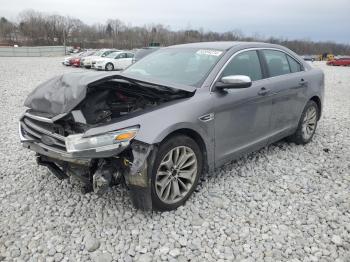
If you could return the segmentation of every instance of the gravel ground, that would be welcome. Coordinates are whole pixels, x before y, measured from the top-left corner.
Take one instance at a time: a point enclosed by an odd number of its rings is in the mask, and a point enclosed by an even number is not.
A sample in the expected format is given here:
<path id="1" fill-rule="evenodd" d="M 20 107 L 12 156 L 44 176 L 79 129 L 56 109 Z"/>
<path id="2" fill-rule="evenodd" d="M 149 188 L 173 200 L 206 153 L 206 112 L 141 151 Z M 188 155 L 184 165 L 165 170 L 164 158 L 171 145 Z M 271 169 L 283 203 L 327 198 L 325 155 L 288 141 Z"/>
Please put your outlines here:
<path id="1" fill-rule="evenodd" d="M 204 179 L 196 192 L 184 206 L 175 211 L 163 213 L 146 213 L 133 209 L 126 190 L 118 186 L 100 198 L 93 194 L 82 195 L 78 189 L 67 181 L 60 181 L 48 173 L 45 168 L 36 166 L 34 153 L 21 148 L 18 138 L 17 121 L 23 110 L 23 102 L 28 93 L 38 84 L 56 74 L 76 70 L 61 65 L 58 58 L 0 58 L 0 88 L 1 92 L 0 109 L 0 145 L 1 164 L 0 169 L 0 260 L 35 261 L 161 261 L 339 261 L 350 261 L 350 73 L 350 67 L 326 67 L 323 62 L 314 65 L 324 69 L 326 76 L 326 104 L 314 140 L 306 146 L 298 146 L 282 141 L 227 165 Z"/>

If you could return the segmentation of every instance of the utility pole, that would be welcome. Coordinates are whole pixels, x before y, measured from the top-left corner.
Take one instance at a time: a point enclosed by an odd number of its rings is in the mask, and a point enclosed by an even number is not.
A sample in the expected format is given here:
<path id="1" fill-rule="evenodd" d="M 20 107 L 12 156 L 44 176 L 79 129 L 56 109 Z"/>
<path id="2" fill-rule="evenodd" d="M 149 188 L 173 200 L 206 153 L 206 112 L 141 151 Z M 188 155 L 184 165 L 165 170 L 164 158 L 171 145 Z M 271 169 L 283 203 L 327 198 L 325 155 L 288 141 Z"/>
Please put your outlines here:
<path id="1" fill-rule="evenodd" d="M 65 27 L 63 30 L 63 39 L 64 51 L 64 55 L 66 55 L 66 40 L 65 31 Z"/>
<path id="2" fill-rule="evenodd" d="M 116 48 L 118 48 L 118 39 L 119 29 L 119 25 L 116 29 Z"/>

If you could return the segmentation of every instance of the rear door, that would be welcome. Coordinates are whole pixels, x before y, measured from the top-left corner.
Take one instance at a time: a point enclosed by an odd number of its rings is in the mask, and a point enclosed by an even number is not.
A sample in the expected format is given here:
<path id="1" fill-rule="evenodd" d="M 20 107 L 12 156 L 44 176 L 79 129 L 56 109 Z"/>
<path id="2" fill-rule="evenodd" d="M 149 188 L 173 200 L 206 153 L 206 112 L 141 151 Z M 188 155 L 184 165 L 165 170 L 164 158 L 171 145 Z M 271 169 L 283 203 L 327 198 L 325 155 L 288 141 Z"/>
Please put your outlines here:
<path id="1" fill-rule="evenodd" d="M 123 69 L 127 68 L 128 66 L 132 64 L 133 59 L 134 55 L 133 53 L 128 52 L 127 51 L 126 56 Z"/>
<path id="2" fill-rule="evenodd" d="M 264 64 L 267 70 L 269 77 L 266 87 L 273 96 L 272 104 L 271 125 L 271 134 L 273 137 L 273 141 L 283 137 L 291 131 L 298 123 L 303 105 L 304 101 L 304 96 L 308 83 L 304 73 L 302 65 L 295 59 L 284 52 L 277 50 L 268 49 L 264 50 L 259 50 L 264 61 Z"/>

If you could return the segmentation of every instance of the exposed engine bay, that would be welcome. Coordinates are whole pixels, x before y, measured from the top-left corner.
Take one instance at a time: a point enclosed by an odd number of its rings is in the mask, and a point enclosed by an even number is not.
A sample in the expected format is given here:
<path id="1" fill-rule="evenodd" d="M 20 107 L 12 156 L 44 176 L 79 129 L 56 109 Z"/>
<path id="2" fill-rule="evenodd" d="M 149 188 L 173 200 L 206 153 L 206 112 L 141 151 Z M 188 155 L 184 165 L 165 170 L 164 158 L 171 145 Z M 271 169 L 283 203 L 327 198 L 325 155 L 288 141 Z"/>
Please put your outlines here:
<path id="1" fill-rule="evenodd" d="M 85 117 L 88 124 L 92 124 L 105 123 L 117 118 L 139 111 L 151 108 L 172 100 L 186 97 L 190 94 L 189 92 L 181 91 L 162 87 L 146 86 L 139 84 L 116 81 L 109 81 L 89 90 L 86 98 L 79 106 Z"/>
<path id="2" fill-rule="evenodd" d="M 120 119 L 124 119 L 132 117 L 147 110 L 151 110 L 158 106 L 171 101 L 192 96 L 193 93 L 164 87 L 154 86 L 147 84 L 129 83 L 131 82 L 120 80 L 110 80 L 88 89 L 86 97 L 72 112 L 65 117 L 57 121 L 57 125 L 62 126 L 66 135 L 84 132 L 89 128 L 99 125 L 117 121 Z"/>

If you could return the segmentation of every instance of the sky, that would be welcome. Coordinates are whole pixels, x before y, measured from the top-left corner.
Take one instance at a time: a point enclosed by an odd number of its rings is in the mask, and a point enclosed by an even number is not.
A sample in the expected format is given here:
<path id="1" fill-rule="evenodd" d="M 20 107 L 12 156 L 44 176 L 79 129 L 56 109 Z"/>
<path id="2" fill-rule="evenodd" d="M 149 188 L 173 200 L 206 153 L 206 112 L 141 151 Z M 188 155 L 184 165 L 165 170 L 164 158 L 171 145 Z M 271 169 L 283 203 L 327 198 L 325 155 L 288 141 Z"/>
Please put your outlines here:
<path id="1" fill-rule="evenodd" d="M 206 31 L 210 30 L 220 32 L 239 30 L 246 35 L 255 35 L 279 37 L 294 39 L 307 39 L 317 41 L 329 41 L 350 44 L 350 0 L 244 0 L 132 0 L 126 0 L 122 1 L 114 0 L 0 0 L 0 17 L 4 16 L 15 22 L 20 12 L 26 9 L 31 9 L 52 14 L 67 15 L 78 18 L 87 24 L 100 23 L 105 23 L 108 18 L 117 18 L 128 24 L 141 26 L 145 24 L 164 24 L 174 30 L 187 29 L 197 29 L 202 28 Z"/>

